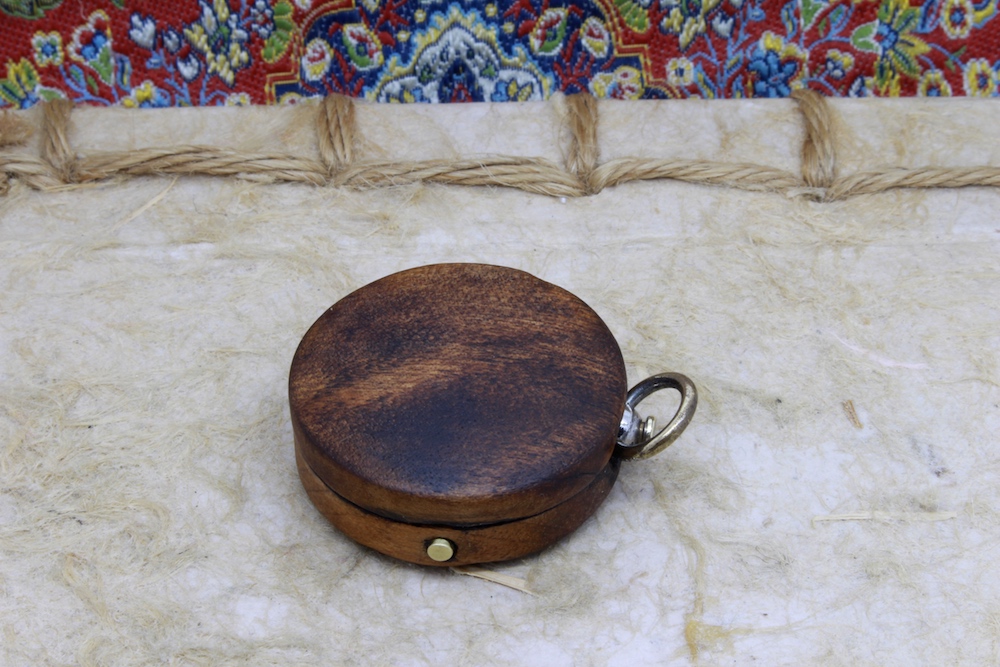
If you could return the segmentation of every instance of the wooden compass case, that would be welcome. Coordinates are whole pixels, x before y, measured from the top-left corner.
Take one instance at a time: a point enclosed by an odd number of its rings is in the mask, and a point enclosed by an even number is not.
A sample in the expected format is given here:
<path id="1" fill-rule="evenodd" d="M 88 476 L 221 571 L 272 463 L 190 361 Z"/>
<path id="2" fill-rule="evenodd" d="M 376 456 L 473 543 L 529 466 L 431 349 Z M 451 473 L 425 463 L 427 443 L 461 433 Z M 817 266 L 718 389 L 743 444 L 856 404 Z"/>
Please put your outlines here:
<path id="1" fill-rule="evenodd" d="M 307 332 L 294 355 L 288 385 L 299 474 L 311 501 L 332 524 L 354 540 L 393 557 L 420 564 L 448 566 L 513 559 L 541 550 L 576 529 L 604 501 L 616 478 L 620 461 L 613 455 L 627 389 L 622 353 L 608 328 L 593 310 L 571 293 L 516 269 L 476 264 L 440 264 L 395 273 L 351 293 L 326 311 Z"/>

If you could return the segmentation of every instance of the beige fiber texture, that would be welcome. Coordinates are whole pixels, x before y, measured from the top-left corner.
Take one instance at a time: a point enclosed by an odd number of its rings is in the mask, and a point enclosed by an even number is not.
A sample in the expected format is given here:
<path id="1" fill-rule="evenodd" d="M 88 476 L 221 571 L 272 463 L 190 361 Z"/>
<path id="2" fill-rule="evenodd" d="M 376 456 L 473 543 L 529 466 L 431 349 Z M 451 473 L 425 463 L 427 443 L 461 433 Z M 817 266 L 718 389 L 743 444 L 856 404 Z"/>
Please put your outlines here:
<path id="1" fill-rule="evenodd" d="M 986 186 L 1000 169 L 1000 107 L 973 101 L 793 101 L 622 103 L 562 99 L 545 104 L 381 107 L 343 102 L 288 108 L 161 110 L 35 109 L 0 121 L 0 375 L 0 665 L 995 665 L 1000 647 L 1000 366 L 1000 189 Z M 444 260 L 486 262 L 521 268 L 578 294 L 602 316 L 622 346 L 631 383 L 665 369 L 689 374 L 701 391 L 698 414 L 682 438 L 655 459 L 626 464 L 605 505 L 572 536 L 535 556 L 464 575 L 400 563 L 356 545 L 332 529 L 310 504 L 296 476 L 286 393 L 288 366 L 301 335 L 327 307 L 352 290 L 394 271 Z M 665 416 L 672 404 L 660 394 L 652 406 Z"/>

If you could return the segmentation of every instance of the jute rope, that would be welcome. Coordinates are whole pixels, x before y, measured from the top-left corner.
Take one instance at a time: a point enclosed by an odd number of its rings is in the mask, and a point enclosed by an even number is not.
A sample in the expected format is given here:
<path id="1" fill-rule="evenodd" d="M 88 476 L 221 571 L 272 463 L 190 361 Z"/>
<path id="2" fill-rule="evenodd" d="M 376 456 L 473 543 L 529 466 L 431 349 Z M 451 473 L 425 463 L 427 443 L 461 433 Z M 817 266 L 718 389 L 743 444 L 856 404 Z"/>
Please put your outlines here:
<path id="1" fill-rule="evenodd" d="M 798 107 L 804 118 L 806 133 L 806 137 L 803 143 L 801 169 L 803 179 L 808 186 L 815 188 L 830 188 L 836 179 L 836 158 L 833 139 L 833 131 L 830 110 L 825 98 L 814 91 L 808 90 L 799 90 L 792 93 L 792 98 L 797 102 Z"/>
<path id="2" fill-rule="evenodd" d="M 192 146 L 179 146 L 168 148 L 151 148 L 119 153 L 99 153 L 77 160 L 73 171 L 78 181 L 91 181 L 103 179 L 113 175 L 194 174 L 231 176 L 256 175 L 263 180 L 301 182 L 323 185 L 327 182 L 326 171 L 323 165 L 314 160 L 285 155 L 251 154 L 216 148 Z"/>
<path id="3" fill-rule="evenodd" d="M 539 194 L 562 197 L 567 196 L 575 197 L 587 194 L 584 184 L 576 177 L 550 162 L 544 159 L 497 156 L 474 160 L 432 160 L 407 163 L 395 163 L 389 162 L 367 163 L 345 168 L 333 177 L 334 185 L 360 187 L 376 187 L 425 181 L 458 185 L 479 185 L 512 187 Z"/>
<path id="4" fill-rule="evenodd" d="M 585 184 L 589 194 L 600 190 L 593 190 L 591 177 L 598 165 L 598 143 L 597 139 L 598 121 L 598 107 L 596 98 L 590 95 L 576 94 L 567 97 L 568 124 L 572 138 L 567 156 L 567 170 Z"/>
<path id="5" fill-rule="evenodd" d="M 317 116 L 317 134 L 319 150 L 322 161 L 330 175 L 352 163 L 357 131 L 355 116 L 355 107 L 351 98 L 339 95 L 332 95 L 324 98 Z"/>
<path id="6" fill-rule="evenodd" d="M 1000 187 L 1000 167 L 987 167 L 964 168 L 923 167 L 910 169 L 896 168 L 854 174 L 837 180 L 828 191 L 826 199 L 830 200 L 841 199 L 859 195 L 876 193 L 895 188 L 956 188 L 972 186 Z"/>
<path id="7" fill-rule="evenodd" d="M 316 128 L 319 160 L 283 154 L 254 154 L 204 146 L 177 146 L 77 156 L 69 141 L 72 104 L 65 100 L 43 103 L 41 153 L 37 157 L 2 149 L 23 143 L 31 132 L 21 120 L 5 112 L 0 115 L 0 195 L 7 193 L 12 179 L 42 190 L 73 183 L 137 175 L 164 174 L 234 176 L 270 182 L 281 181 L 358 188 L 380 187 L 418 182 L 509 187 L 549 196 L 574 197 L 589 195 L 628 181 L 662 179 L 756 191 L 769 191 L 830 201 L 902 188 L 1000 187 L 1000 166 L 895 168 L 838 176 L 835 125 L 827 99 L 810 90 L 793 93 L 805 127 L 800 174 L 756 164 L 738 164 L 700 160 L 624 158 L 598 162 L 598 101 L 587 94 L 566 97 L 566 121 L 571 138 L 564 167 L 540 158 L 493 156 L 479 159 L 433 160 L 409 162 L 357 161 L 358 133 L 355 100 L 333 94 L 317 105 Z"/>
<path id="8" fill-rule="evenodd" d="M 699 160 L 623 158 L 609 161 L 596 169 L 591 178 L 593 191 L 598 192 L 604 188 L 635 180 L 671 179 L 694 183 L 719 185 L 748 190 L 780 192 L 803 187 L 803 181 L 792 173 L 779 169 L 753 164 L 727 163 Z"/>
<path id="9" fill-rule="evenodd" d="M 56 100 L 43 105 L 42 135 L 41 158 L 51 166 L 52 175 L 62 183 L 69 183 L 73 181 L 74 155 L 68 140 L 70 116 L 73 106 L 72 102 L 65 100 Z"/>

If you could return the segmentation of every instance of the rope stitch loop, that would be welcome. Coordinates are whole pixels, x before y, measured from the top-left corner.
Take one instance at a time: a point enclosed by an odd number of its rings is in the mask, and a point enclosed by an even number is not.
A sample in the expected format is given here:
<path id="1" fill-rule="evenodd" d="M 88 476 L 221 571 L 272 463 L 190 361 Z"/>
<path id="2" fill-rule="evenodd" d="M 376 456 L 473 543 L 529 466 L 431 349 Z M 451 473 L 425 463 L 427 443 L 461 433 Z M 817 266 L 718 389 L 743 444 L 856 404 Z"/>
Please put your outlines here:
<path id="1" fill-rule="evenodd" d="M 39 155 L 35 156 L 1 149 L 25 143 L 32 129 L 14 114 L 0 113 L 0 196 L 7 193 L 13 179 L 35 189 L 46 190 L 73 183 L 103 180 L 115 177 L 160 174 L 233 176 L 267 182 L 293 182 L 356 188 L 382 187 L 421 182 L 471 186 L 501 186 L 553 197 L 578 197 L 596 194 L 609 187 L 640 180 L 670 180 L 834 201 L 901 188 L 1000 187 L 1000 166 L 891 168 L 838 176 L 833 116 L 828 100 L 813 90 L 798 90 L 791 94 L 804 121 L 801 176 L 765 165 L 696 160 L 645 158 L 621 158 L 599 163 L 598 100 L 586 93 L 566 97 L 566 121 L 571 139 L 564 167 L 540 158 L 495 155 L 477 159 L 430 160 L 410 162 L 358 160 L 357 147 L 361 139 L 356 120 L 357 102 L 347 96 L 331 95 L 319 102 L 315 122 L 319 160 L 286 154 L 257 154 L 203 146 L 160 147 L 77 156 L 68 140 L 73 104 L 67 100 L 43 101 Z"/>

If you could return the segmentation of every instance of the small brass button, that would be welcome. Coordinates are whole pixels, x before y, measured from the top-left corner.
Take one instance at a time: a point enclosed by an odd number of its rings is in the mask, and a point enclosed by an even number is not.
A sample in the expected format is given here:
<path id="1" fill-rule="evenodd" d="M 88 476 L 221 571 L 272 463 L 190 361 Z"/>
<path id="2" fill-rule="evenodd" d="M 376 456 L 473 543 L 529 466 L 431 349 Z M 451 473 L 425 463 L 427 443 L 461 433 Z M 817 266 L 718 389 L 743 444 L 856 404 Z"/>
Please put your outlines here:
<path id="1" fill-rule="evenodd" d="M 453 543 L 444 538 L 435 538 L 428 546 L 426 552 L 429 558 L 437 562 L 445 562 L 449 560 L 454 556 L 455 550 Z"/>

